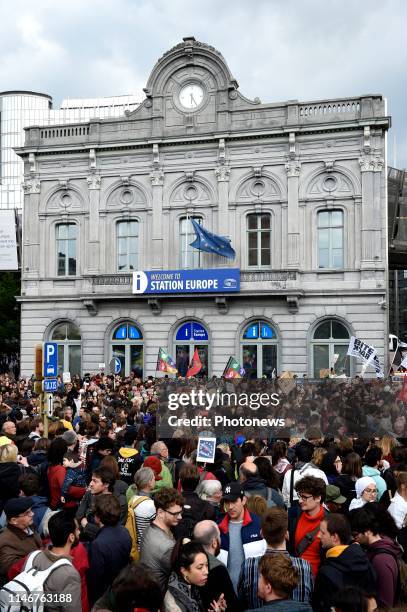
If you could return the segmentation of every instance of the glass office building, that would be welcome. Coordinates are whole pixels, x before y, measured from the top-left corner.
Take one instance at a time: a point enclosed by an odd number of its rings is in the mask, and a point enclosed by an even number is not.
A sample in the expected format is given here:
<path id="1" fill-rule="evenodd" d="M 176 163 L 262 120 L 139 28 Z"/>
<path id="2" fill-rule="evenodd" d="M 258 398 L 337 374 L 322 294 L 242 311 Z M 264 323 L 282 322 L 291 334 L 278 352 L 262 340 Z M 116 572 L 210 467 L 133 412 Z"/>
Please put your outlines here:
<path id="1" fill-rule="evenodd" d="M 135 96 L 129 95 L 100 98 L 78 99 L 65 99 L 59 108 L 53 109 L 52 97 L 47 94 L 27 91 L 5 91 L 0 93 L 0 209 L 22 209 L 23 203 L 23 195 L 22 186 L 24 169 L 22 160 L 15 154 L 14 148 L 24 146 L 24 128 L 33 125 L 39 126 L 84 122 L 94 118 L 104 118 L 121 116 L 127 111 L 133 111 L 138 105 Z"/>

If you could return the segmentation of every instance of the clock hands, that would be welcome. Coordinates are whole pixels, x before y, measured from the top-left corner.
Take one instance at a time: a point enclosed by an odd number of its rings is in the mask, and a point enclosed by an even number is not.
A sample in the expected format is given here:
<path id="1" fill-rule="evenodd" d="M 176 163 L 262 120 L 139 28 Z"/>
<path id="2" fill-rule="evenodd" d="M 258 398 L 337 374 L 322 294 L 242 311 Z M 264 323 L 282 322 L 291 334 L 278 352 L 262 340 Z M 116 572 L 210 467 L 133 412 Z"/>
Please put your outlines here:
<path id="1" fill-rule="evenodd" d="M 197 105 L 197 104 L 193 95 L 193 93 L 190 94 L 191 102 L 191 106 L 195 105 L 196 107 Z"/>

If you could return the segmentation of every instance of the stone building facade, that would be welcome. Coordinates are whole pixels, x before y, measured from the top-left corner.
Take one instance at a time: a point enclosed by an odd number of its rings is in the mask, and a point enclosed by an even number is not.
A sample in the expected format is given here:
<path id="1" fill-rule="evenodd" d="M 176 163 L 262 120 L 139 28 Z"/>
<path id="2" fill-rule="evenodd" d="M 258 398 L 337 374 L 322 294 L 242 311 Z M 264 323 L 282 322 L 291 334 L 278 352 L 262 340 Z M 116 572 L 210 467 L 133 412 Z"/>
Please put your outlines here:
<path id="1" fill-rule="evenodd" d="M 379 95 L 309 102 L 263 103 L 243 97 L 222 55 L 215 48 L 187 37 L 156 62 L 146 86 L 146 98 L 136 110 L 116 119 L 94 120 L 78 124 L 27 128 L 25 146 L 18 151 L 25 163 L 24 237 L 22 280 L 21 373 L 32 374 L 35 343 L 50 340 L 58 341 L 59 371 L 93 372 L 116 355 L 121 359 L 123 374 L 133 369 L 145 376 L 154 374 L 159 346 L 176 356 L 182 372 L 196 345 L 209 375 L 221 375 L 230 354 L 238 357 L 252 375 L 262 376 L 286 370 L 317 377 L 320 369 L 331 367 L 354 374 L 359 366 L 345 357 L 351 334 L 376 347 L 384 366 L 387 330 L 387 237 L 386 132 L 390 124 L 384 99 Z M 191 268 L 229 268 L 240 268 L 240 292 L 230 293 L 140 295 L 132 293 L 132 270 L 164 271 Z M 192 249 L 192 217 L 210 232 L 229 237 L 237 255 L 234 261 Z"/>

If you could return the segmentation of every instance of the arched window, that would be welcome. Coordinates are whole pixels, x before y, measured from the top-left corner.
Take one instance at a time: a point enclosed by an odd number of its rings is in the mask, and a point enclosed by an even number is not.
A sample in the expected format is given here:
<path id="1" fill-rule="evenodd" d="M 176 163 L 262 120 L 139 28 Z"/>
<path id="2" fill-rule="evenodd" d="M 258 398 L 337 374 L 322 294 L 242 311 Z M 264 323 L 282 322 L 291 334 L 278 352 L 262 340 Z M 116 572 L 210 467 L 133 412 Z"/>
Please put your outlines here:
<path id="1" fill-rule="evenodd" d="M 58 374 L 62 376 L 63 372 L 70 372 L 71 376 L 77 375 L 81 375 L 81 334 L 79 328 L 74 324 L 70 322 L 60 322 L 53 329 L 50 336 L 50 341 L 57 343 L 58 349 Z"/>
<path id="2" fill-rule="evenodd" d="M 118 373 L 122 376 L 128 376 L 132 370 L 137 377 L 143 378 L 143 337 L 139 328 L 132 322 L 123 322 L 114 328 L 111 338 L 111 351 L 110 349 L 111 358 L 117 358 L 120 362 L 121 367 Z"/>
<path id="3" fill-rule="evenodd" d="M 208 351 L 209 345 L 209 336 L 205 327 L 200 323 L 196 321 L 187 321 L 180 325 L 177 330 L 175 336 L 175 349 L 176 365 L 180 376 L 185 376 L 196 348 L 202 364 L 202 368 L 197 377 L 207 376 L 209 369 L 209 355 Z"/>
<path id="4" fill-rule="evenodd" d="M 260 378 L 264 376 L 271 379 L 274 369 L 276 374 L 278 370 L 278 359 L 277 355 L 278 341 L 275 329 L 266 321 L 258 320 L 260 321 L 254 321 L 245 327 L 241 340 L 241 362 L 246 374 L 250 378 Z"/>
<path id="5" fill-rule="evenodd" d="M 312 341 L 312 354 L 313 374 L 314 378 L 319 378 L 321 370 L 326 371 L 333 367 L 336 374 L 344 374 L 350 377 L 350 361 L 347 357 L 350 336 L 349 332 L 343 323 L 333 319 L 321 322 L 314 331 Z"/>

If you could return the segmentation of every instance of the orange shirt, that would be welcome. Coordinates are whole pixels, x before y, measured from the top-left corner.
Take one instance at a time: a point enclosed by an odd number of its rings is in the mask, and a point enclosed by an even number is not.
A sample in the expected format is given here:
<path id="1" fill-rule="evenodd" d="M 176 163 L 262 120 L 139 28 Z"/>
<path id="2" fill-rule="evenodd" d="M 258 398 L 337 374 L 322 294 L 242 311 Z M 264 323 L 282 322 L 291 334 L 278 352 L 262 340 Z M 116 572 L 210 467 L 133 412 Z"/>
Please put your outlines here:
<path id="1" fill-rule="evenodd" d="M 324 517 L 324 508 L 321 506 L 320 510 L 317 515 L 312 517 L 303 511 L 298 521 L 295 533 L 295 547 L 297 548 L 298 545 L 305 536 L 319 526 Z M 303 559 L 309 562 L 314 576 L 315 577 L 318 571 L 321 562 L 320 553 L 320 540 L 317 533 L 316 533 L 313 541 L 300 556 Z"/>

